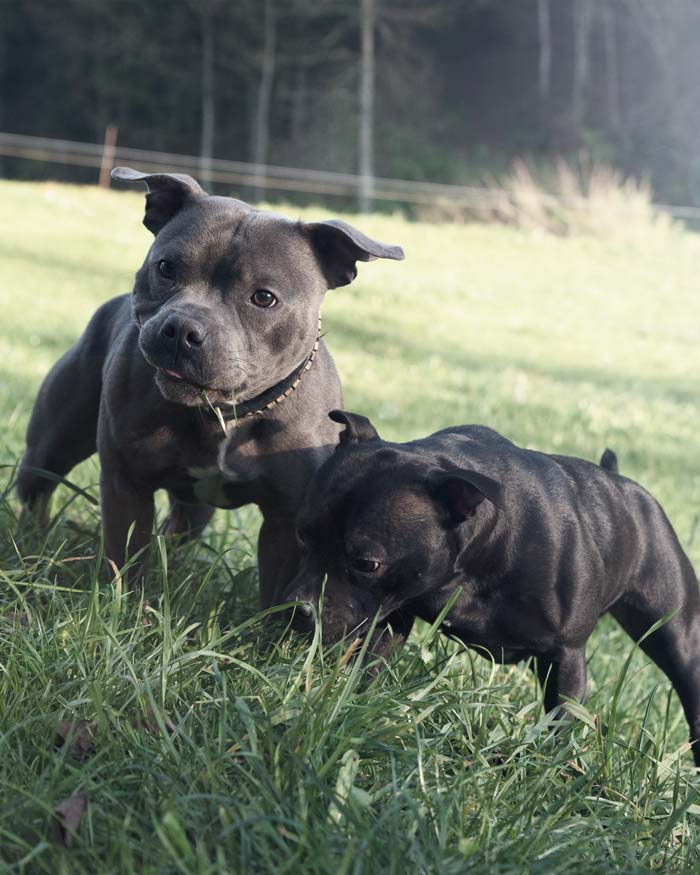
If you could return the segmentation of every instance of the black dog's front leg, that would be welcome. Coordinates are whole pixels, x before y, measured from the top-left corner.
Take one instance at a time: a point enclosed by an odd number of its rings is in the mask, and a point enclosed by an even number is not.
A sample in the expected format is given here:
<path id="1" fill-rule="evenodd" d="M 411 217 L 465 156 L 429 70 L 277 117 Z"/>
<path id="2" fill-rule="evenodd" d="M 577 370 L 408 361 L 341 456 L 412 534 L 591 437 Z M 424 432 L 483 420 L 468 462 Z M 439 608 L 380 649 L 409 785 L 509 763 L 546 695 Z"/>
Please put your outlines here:
<path id="1" fill-rule="evenodd" d="M 372 670 L 371 674 L 377 674 L 386 664 L 391 655 L 402 649 L 411 632 L 414 622 L 414 616 L 397 611 L 375 628 L 370 642 L 368 646 L 368 659 L 379 658 Z"/>
<path id="2" fill-rule="evenodd" d="M 585 645 L 580 648 L 565 648 L 553 656 L 539 656 L 537 662 L 537 669 L 539 680 L 544 692 L 544 704 L 546 712 L 554 712 L 554 716 L 561 719 L 567 718 L 564 699 L 568 698 L 578 701 L 584 701 L 586 697 L 587 681 L 586 650 Z"/>

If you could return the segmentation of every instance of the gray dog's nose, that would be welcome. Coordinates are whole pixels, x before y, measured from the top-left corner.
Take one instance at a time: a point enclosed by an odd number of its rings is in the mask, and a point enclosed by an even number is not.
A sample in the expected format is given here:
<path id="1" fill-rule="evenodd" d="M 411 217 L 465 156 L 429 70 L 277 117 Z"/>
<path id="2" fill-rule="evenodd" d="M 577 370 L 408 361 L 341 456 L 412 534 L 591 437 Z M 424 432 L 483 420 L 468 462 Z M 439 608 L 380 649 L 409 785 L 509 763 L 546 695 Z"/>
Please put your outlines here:
<path id="1" fill-rule="evenodd" d="M 191 349 L 201 346 L 205 339 L 206 333 L 200 324 L 192 319 L 175 315 L 170 315 L 161 326 L 160 334 L 165 343 L 176 348 L 186 347 Z"/>

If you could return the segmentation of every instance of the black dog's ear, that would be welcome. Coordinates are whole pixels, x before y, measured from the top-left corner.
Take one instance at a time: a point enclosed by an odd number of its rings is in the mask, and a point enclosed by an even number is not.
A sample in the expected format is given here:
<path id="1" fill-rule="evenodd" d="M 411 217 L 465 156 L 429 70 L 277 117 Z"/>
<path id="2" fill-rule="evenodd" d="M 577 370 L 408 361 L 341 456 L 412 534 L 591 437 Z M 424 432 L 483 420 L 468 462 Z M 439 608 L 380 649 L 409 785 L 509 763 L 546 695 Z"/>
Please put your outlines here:
<path id="1" fill-rule="evenodd" d="M 340 444 L 355 443 L 380 439 L 376 430 L 368 418 L 357 414 L 351 413 L 341 410 L 333 410 L 328 413 L 330 419 L 345 426 L 339 437 Z"/>
<path id="2" fill-rule="evenodd" d="M 330 289 L 349 284 L 357 275 L 356 262 L 373 260 L 379 258 L 398 260 L 404 260 L 404 253 L 400 246 L 383 244 L 368 237 L 350 225 L 340 220 L 329 220 L 321 222 L 303 224 L 303 228 L 310 241 Z"/>
<path id="3" fill-rule="evenodd" d="M 174 174 L 164 173 L 146 174 L 127 167 L 115 167 L 110 174 L 113 179 L 131 182 L 143 181 L 147 186 L 146 208 L 143 224 L 155 235 L 191 200 L 206 196 L 206 193 L 193 178 L 185 174 Z"/>
<path id="4" fill-rule="evenodd" d="M 452 521 L 456 523 L 461 523 L 474 513 L 475 509 L 486 499 L 499 509 L 503 509 L 504 499 L 504 491 L 501 484 L 489 477 L 474 471 L 456 469 L 448 472 L 442 471 L 431 478 L 433 493 L 436 499 L 447 511 Z"/>

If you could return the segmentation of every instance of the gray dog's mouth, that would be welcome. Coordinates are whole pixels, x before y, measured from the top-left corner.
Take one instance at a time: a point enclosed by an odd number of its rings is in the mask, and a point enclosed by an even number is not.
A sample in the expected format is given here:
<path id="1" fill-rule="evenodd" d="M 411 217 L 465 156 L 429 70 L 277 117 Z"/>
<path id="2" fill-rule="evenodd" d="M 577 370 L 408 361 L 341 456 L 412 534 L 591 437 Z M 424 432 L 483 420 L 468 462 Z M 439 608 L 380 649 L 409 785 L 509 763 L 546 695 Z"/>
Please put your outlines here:
<path id="1" fill-rule="evenodd" d="M 181 383 L 186 386 L 192 386 L 193 389 L 197 389 L 201 392 L 216 392 L 217 395 L 232 395 L 233 389 L 222 389 L 217 386 L 206 386 L 202 383 L 197 383 L 178 371 L 172 371 L 168 368 L 160 368 L 156 365 L 156 370 L 159 374 L 163 374 L 178 383 Z"/>
<path id="2" fill-rule="evenodd" d="M 207 386 L 197 383 L 179 372 L 169 369 L 157 366 L 154 366 L 159 373 L 165 375 L 173 380 L 187 385 L 204 392 L 224 392 L 227 390 L 222 390 L 211 386 Z"/>
<path id="3" fill-rule="evenodd" d="M 165 377 L 167 381 L 181 386 L 183 389 L 189 387 L 199 392 L 205 392 L 216 395 L 224 399 L 233 397 L 233 389 L 229 387 L 223 387 L 203 384 L 192 379 L 183 372 L 160 365 L 151 358 L 145 350 L 141 346 L 141 351 L 148 364 L 152 367 L 161 378 Z"/>
<path id="4" fill-rule="evenodd" d="M 224 389 L 196 382 L 182 372 L 169 368 L 158 366 L 148 359 L 148 363 L 155 369 L 156 382 L 162 392 L 169 400 L 189 406 L 212 405 L 219 407 L 227 407 L 233 404 L 234 393 L 232 389 Z"/>
<path id="5" fill-rule="evenodd" d="M 160 368 L 159 370 L 169 376 L 177 380 L 185 380 L 186 378 L 181 374 L 177 372 L 164 368 Z"/>
<path id="6" fill-rule="evenodd" d="M 217 405 L 233 403 L 234 387 L 225 387 L 208 384 L 194 380 L 184 371 L 162 365 L 151 355 L 143 342 L 143 338 L 140 333 L 138 344 L 140 350 L 149 366 L 155 370 L 157 380 L 162 386 L 173 387 L 177 392 L 194 393 L 201 397 L 206 392 Z M 192 403 L 192 399 L 188 399 L 188 404 Z M 202 399 L 206 404 L 206 399 Z"/>

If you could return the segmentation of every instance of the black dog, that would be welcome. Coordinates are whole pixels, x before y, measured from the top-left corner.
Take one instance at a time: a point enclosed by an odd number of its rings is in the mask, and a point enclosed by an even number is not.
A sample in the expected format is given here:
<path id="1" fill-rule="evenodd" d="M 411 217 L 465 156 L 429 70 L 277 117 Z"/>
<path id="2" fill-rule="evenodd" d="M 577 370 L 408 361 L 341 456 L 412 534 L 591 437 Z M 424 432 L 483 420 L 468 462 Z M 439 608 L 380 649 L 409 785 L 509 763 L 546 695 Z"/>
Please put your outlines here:
<path id="1" fill-rule="evenodd" d="M 667 613 L 674 615 L 640 645 L 671 680 L 683 703 L 692 741 L 700 740 L 700 596 L 695 573 L 659 503 L 638 484 L 617 474 L 614 454 L 607 450 L 599 467 L 584 460 L 521 449 L 489 428 L 478 426 L 454 427 L 403 445 L 383 442 L 367 418 L 334 410 L 330 417 L 345 425 L 337 451 L 321 468 L 311 484 L 298 519 L 298 535 L 305 552 L 302 568 L 286 595 L 291 600 L 316 602 L 326 577 L 322 609 L 324 637 L 333 641 L 377 616 L 379 628 L 391 627 L 400 644 L 416 616 L 433 623 L 452 597 L 456 599 L 441 625 L 446 632 L 506 663 L 535 656 L 547 710 L 560 709 L 563 697 L 582 700 L 586 691 L 586 643 L 599 617 L 609 611 L 636 641 Z M 311 609 L 305 604 L 303 623 L 310 624 Z M 700 748 L 693 746 L 696 765 L 700 765 Z"/>
<path id="2" fill-rule="evenodd" d="M 356 275 L 356 262 L 380 258 L 402 259 L 402 249 L 375 242 L 342 221 L 303 223 L 254 208 L 234 198 L 208 196 L 190 176 L 142 173 L 119 167 L 111 175 L 120 180 L 145 182 L 148 190 L 144 224 L 156 237 L 136 278 L 133 294 L 115 298 L 98 309 L 80 340 L 55 365 L 41 387 L 28 428 L 27 448 L 18 477 L 19 495 L 45 522 L 55 482 L 42 475 L 41 469 L 64 475 L 97 449 L 101 464 L 100 490 L 106 555 L 120 565 L 125 561 L 129 528 L 136 523 L 130 546 L 132 556 L 148 543 L 154 521 L 153 491 L 166 488 L 172 503 L 167 532 L 195 535 L 202 530 L 214 511 L 210 504 L 233 507 L 256 502 L 265 518 L 258 543 L 262 606 L 275 602 L 296 571 L 299 555 L 294 535 L 294 519 L 308 480 L 337 443 L 338 428 L 326 414 L 341 402 L 340 386 L 333 362 L 319 335 L 319 309 L 326 290 L 350 283 Z"/>

